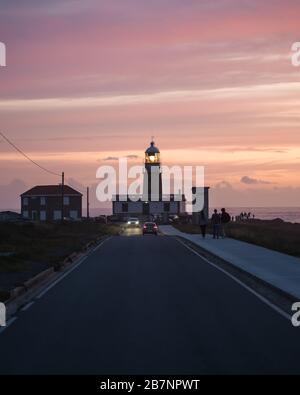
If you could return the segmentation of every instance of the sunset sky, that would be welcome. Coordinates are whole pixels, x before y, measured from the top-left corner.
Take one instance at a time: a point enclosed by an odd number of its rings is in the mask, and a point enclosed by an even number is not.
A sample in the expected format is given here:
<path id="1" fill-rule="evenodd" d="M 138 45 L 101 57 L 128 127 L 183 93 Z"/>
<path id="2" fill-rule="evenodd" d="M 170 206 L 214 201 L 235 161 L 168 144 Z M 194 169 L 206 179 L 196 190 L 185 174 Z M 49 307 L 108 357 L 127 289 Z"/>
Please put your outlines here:
<path id="1" fill-rule="evenodd" d="M 131 164 L 140 164 L 153 134 L 164 164 L 194 164 L 205 166 L 206 184 L 211 186 L 211 203 L 234 206 L 300 206 L 300 67 L 293 67 L 291 60 L 291 45 L 300 39 L 300 0 L 294 0 L 123 0 L 25 0 L 0 0 L 0 41 L 5 43 L 7 48 L 7 67 L 0 67 L 0 130 L 35 160 L 55 172 L 65 171 L 67 180 L 84 185 L 96 185 L 96 169 L 102 164 L 114 164 L 118 157 L 132 155 Z M 18 207 L 18 194 L 31 185 L 59 183 L 59 179 L 37 169 L 0 138 L 0 208 Z"/>

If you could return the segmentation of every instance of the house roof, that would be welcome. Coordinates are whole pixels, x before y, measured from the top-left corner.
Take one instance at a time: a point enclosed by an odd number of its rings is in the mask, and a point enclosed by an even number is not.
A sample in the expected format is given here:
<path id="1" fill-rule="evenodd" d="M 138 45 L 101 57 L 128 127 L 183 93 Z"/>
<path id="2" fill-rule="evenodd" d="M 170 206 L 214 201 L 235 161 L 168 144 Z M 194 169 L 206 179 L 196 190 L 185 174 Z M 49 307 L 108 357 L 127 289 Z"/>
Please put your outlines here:
<path id="1" fill-rule="evenodd" d="M 39 185 L 41 186 L 36 186 L 21 194 L 21 196 L 54 196 L 61 195 L 62 191 L 62 189 L 61 185 Z M 66 196 L 71 195 L 75 195 L 82 196 L 82 194 L 71 187 L 67 185 L 64 185 L 64 195 Z"/>

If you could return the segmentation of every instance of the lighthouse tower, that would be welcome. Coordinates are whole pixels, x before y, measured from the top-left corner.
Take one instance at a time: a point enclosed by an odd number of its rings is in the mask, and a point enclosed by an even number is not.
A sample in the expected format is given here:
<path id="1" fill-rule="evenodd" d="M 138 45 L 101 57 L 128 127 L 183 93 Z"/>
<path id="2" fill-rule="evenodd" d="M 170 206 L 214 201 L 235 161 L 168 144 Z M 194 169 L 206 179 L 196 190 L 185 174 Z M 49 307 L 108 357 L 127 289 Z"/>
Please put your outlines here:
<path id="1" fill-rule="evenodd" d="M 160 152 L 152 139 L 150 146 L 145 150 L 144 165 L 144 174 L 142 195 L 136 195 L 137 199 L 132 199 L 132 196 L 116 195 L 113 198 L 113 214 L 120 220 L 131 218 L 141 219 L 139 221 L 155 221 L 161 223 L 168 223 L 170 216 L 177 216 L 181 213 L 185 213 L 185 197 L 173 194 L 163 195 L 162 184 L 162 171 L 160 159 Z"/>
<path id="2" fill-rule="evenodd" d="M 160 161 L 160 151 L 155 145 L 154 141 L 152 140 L 149 147 L 145 150 L 145 173 L 143 187 L 143 199 L 149 201 L 162 201 L 162 177 Z"/>

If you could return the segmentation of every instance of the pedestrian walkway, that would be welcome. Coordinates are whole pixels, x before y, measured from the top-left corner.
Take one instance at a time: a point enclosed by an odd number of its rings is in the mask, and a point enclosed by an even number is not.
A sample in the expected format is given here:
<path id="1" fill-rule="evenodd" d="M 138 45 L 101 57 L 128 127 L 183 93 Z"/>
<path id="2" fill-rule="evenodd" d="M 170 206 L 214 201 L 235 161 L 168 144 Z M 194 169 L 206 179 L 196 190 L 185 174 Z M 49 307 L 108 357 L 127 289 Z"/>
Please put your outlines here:
<path id="1" fill-rule="evenodd" d="M 280 289 L 292 295 L 298 300 L 300 300 L 300 259 L 255 245 L 229 238 L 221 239 L 213 239 L 209 234 L 205 240 L 198 234 L 190 234 L 184 233 L 169 225 L 161 225 L 160 230 L 163 234 L 173 236 L 181 236 L 219 257 L 267 282 Z"/>

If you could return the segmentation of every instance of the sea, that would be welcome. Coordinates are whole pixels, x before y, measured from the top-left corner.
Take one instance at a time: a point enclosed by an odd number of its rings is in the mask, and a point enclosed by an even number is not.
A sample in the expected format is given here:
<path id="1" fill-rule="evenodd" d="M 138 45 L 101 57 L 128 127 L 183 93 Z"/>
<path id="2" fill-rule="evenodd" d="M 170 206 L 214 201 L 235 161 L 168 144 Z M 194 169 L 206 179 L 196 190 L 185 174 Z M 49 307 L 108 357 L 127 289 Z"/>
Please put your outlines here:
<path id="1" fill-rule="evenodd" d="M 300 223 L 300 207 L 226 207 L 226 209 L 230 215 L 234 217 L 239 215 L 243 212 L 250 213 L 255 216 L 256 219 L 260 219 L 271 220 L 279 218 L 287 222 Z M 90 208 L 90 216 L 95 217 L 101 215 L 112 215 L 111 209 L 105 208 Z M 210 216 L 213 211 L 215 207 L 210 207 Z M 12 211 L 19 212 L 19 209 L 7 209 Z M 86 209 L 83 208 L 83 215 L 86 215 Z M 220 212 L 220 207 L 216 207 Z"/>
<path id="2" fill-rule="evenodd" d="M 227 207 L 226 210 L 230 215 L 234 217 L 239 215 L 243 212 L 250 213 L 255 216 L 256 219 L 271 220 L 279 218 L 287 222 L 300 223 L 300 207 Z M 213 206 L 210 210 L 212 212 L 214 208 Z M 219 210 L 221 209 L 217 208 Z"/>
<path id="3" fill-rule="evenodd" d="M 239 215 L 243 212 L 250 213 L 257 219 L 273 220 L 274 219 L 279 218 L 287 222 L 300 223 L 300 207 L 225 207 L 229 214 L 234 217 Z M 108 209 L 90 209 L 91 216 L 104 215 L 110 215 L 112 210 Z M 210 216 L 213 211 L 215 207 L 210 207 Z M 220 212 L 220 207 L 216 207 Z"/>

